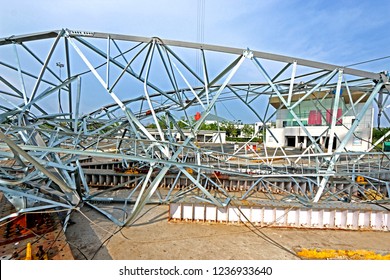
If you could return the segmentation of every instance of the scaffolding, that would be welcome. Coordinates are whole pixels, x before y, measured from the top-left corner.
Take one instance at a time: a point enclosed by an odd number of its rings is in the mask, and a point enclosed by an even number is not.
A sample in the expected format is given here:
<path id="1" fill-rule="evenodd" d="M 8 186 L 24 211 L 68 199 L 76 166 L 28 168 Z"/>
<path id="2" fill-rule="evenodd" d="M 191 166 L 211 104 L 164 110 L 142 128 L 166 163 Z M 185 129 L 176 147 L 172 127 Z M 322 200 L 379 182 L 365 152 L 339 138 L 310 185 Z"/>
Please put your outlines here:
<path id="1" fill-rule="evenodd" d="M 248 201 L 254 205 L 271 201 L 276 204 L 298 203 L 306 207 L 337 207 L 341 203 L 345 207 L 382 207 L 389 202 L 390 185 L 389 152 L 376 149 L 390 133 L 372 144 L 371 136 L 365 137 L 358 133 L 358 126 L 371 124 L 366 117 L 375 105 L 379 109 L 380 116 L 390 121 L 386 110 L 389 106 L 389 76 L 387 72 L 376 73 L 303 59 L 251 50 L 169 40 L 123 35 L 63 29 L 0 39 L 0 190 L 15 207 L 15 213 L 0 218 L 0 222 L 18 214 L 50 209 L 79 210 L 82 204 L 87 204 L 96 209 L 120 226 L 131 225 L 146 203 L 167 203 L 190 199 L 222 208 L 234 203 Z M 260 130 L 264 141 L 257 150 L 246 148 L 252 139 L 233 149 L 233 144 L 202 145 L 197 142 L 197 136 L 209 113 L 217 115 L 231 106 L 242 108 L 264 126 Z M 282 126 L 298 127 L 306 145 L 300 149 L 290 149 L 283 143 L 269 124 L 282 109 L 290 116 Z M 364 151 L 350 151 L 348 144 L 352 141 L 370 143 Z M 90 160 L 100 162 L 98 174 L 92 174 L 88 166 Z M 321 135 L 314 135 L 308 125 L 320 125 L 324 126 Z M 345 115 L 354 119 L 348 125 L 340 121 Z M 103 190 L 97 190 L 91 186 L 97 182 L 107 187 Z M 119 212 L 117 206 L 110 208 L 107 203 L 122 202 Z M 340 135 L 336 127 L 345 125 L 345 134 Z M 304 104 L 306 112 L 298 113 L 297 107 Z M 201 57 L 201 71 L 196 70 L 198 62 L 196 58 Z M 200 109 L 203 113 L 195 120 L 193 116 Z M 105 174 L 104 165 L 111 166 L 111 171 Z M 329 139 L 326 146 L 318 139 Z"/>

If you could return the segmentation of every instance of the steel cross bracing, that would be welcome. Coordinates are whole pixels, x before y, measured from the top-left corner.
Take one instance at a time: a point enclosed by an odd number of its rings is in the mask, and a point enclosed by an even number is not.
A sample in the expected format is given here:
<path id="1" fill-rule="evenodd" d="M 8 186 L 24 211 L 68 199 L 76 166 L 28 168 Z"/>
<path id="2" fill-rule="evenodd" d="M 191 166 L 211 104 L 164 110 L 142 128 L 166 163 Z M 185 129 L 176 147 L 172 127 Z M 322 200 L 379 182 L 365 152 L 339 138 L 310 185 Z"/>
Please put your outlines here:
<path id="1" fill-rule="evenodd" d="M 249 50 L 150 38 L 63 29 L 62 30 L 10 37 L 0 39 L 0 149 L 0 189 L 17 210 L 15 214 L 50 209 L 78 210 L 83 203 L 94 207 L 119 225 L 131 225 L 145 204 L 153 202 L 162 203 L 176 202 L 189 197 L 221 207 L 238 200 L 300 203 L 306 206 L 339 202 L 356 206 L 371 203 L 385 203 L 389 201 L 390 186 L 389 153 L 375 150 L 387 135 L 363 151 L 356 152 L 347 148 L 351 139 L 368 142 L 372 140 L 359 137 L 356 129 L 375 104 L 380 110 L 381 116 L 390 120 L 386 110 L 389 102 L 389 77 L 387 73 L 375 73 L 297 58 Z M 203 125 L 210 114 L 218 115 L 234 104 L 251 115 L 262 125 L 259 133 L 233 151 L 232 144 L 205 144 L 198 141 Z M 288 148 L 271 125 L 283 109 L 307 143 L 301 150 Z M 304 104 L 319 112 L 326 112 L 326 101 L 331 99 L 331 109 L 318 117 L 324 120 L 330 117 L 319 134 L 314 134 L 300 113 L 300 106 Z M 340 120 L 346 116 L 354 119 L 343 136 L 339 134 Z M 259 149 L 246 149 L 247 145 L 260 136 L 264 140 Z M 96 190 L 92 181 L 98 177 L 105 190 Z M 202 74 L 197 73 L 195 58 L 201 56 Z M 89 169 L 85 159 L 92 159 L 98 171 Z M 122 208 L 110 207 L 106 202 L 122 202 Z M 114 167 L 124 170 L 137 170 L 131 174 L 114 171 Z M 202 111 L 201 118 L 194 120 L 195 111 Z M 319 140 L 329 138 L 327 148 Z M 337 114 L 340 106 L 344 108 L 342 114 Z M 217 123 L 217 130 L 222 130 L 221 123 Z"/>

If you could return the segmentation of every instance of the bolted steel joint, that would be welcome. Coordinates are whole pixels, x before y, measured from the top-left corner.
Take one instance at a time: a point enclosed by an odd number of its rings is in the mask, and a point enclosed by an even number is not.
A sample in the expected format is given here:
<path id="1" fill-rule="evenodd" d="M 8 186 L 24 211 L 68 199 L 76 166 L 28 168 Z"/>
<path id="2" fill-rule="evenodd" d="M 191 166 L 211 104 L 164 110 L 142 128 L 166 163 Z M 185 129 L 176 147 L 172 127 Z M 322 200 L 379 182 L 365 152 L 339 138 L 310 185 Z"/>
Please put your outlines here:
<path id="1" fill-rule="evenodd" d="M 247 58 L 252 59 L 253 57 L 253 52 L 250 50 L 248 49 L 243 51 L 243 56 Z"/>

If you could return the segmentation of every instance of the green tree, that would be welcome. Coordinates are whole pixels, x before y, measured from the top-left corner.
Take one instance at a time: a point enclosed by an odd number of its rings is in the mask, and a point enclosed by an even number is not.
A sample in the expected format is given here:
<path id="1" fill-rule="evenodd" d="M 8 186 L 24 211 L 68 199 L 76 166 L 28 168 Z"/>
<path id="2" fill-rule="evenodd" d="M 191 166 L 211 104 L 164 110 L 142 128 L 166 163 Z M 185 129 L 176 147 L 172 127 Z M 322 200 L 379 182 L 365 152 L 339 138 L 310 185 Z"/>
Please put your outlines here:
<path id="1" fill-rule="evenodd" d="M 147 125 L 146 124 L 146 128 L 152 129 L 156 129 L 157 128 L 156 124 L 152 123 L 151 123 Z"/>
<path id="2" fill-rule="evenodd" d="M 254 127 L 253 125 L 245 124 L 242 129 L 242 133 L 243 132 L 245 137 L 252 137 L 254 133 Z"/>
<path id="3" fill-rule="evenodd" d="M 218 130 L 218 123 L 211 123 L 207 126 L 209 126 L 209 130 Z"/>
<path id="4" fill-rule="evenodd" d="M 218 130 L 218 125 L 217 123 L 213 123 L 207 124 L 203 123 L 200 127 L 200 130 L 216 130 L 214 131 Z M 220 130 L 223 130 L 221 124 L 220 126 Z"/>
<path id="5" fill-rule="evenodd" d="M 230 122 L 226 122 L 222 124 L 223 130 L 227 131 L 226 132 L 226 135 L 229 137 L 236 137 L 238 133 L 236 126 L 232 123 Z"/>
<path id="6" fill-rule="evenodd" d="M 372 141 L 374 143 L 387 133 L 390 129 L 390 127 L 386 128 L 377 129 L 379 128 L 373 128 L 373 132 Z M 385 138 L 384 141 L 390 141 L 390 136 L 389 136 Z"/>
<path id="7" fill-rule="evenodd" d="M 187 128 L 189 127 L 188 123 L 183 116 L 177 123 L 180 128 Z"/>
<path id="8" fill-rule="evenodd" d="M 160 115 L 162 116 L 158 116 L 158 123 L 162 130 L 163 129 L 167 129 L 167 124 L 165 115 Z M 151 123 L 147 125 L 146 126 L 146 127 L 152 129 L 156 129 L 157 127 L 156 123 Z M 171 128 L 174 126 L 172 125 L 174 124 L 170 123 Z"/>

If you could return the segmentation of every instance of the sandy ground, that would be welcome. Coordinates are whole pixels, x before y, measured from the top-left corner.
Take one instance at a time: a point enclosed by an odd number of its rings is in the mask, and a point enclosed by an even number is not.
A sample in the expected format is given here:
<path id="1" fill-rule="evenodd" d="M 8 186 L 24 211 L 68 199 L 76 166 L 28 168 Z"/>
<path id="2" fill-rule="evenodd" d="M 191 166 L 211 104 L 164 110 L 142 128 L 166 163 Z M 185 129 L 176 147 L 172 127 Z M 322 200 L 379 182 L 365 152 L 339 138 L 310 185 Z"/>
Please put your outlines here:
<path id="1" fill-rule="evenodd" d="M 298 258 L 289 252 L 302 248 L 337 249 L 355 250 L 359 249 L 370 250 L 384 254 L 390 253 L 390 232 L 331 230 L 316 230 L 271 228 L 251 229 L 243 225 L 198 223 L 188 222 L 168 222 L 168 206 L 147 206 L 142 214 L 134 224 L 121 230 L 114 224 L 96 211 L 86 207 L 82 209 L 83 215 L 77 212 L 72 215 L 71 220 L 76 223 L 68 227 L 67 234 L 67 239 L 71 245 L 75 259 L 120 260 L 294 260 Z M 265 240 L 264 236 L 273 240 L 277 245 Z"/>

